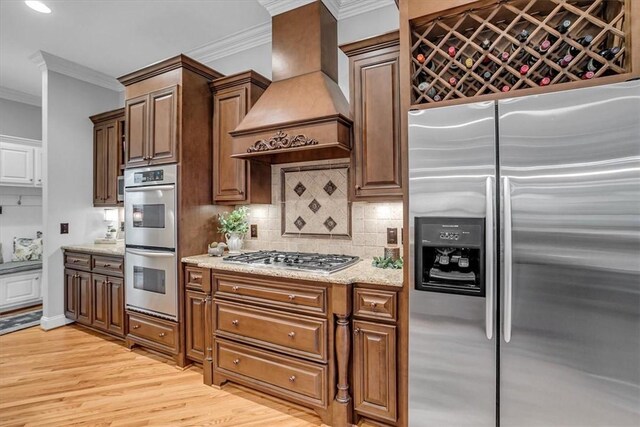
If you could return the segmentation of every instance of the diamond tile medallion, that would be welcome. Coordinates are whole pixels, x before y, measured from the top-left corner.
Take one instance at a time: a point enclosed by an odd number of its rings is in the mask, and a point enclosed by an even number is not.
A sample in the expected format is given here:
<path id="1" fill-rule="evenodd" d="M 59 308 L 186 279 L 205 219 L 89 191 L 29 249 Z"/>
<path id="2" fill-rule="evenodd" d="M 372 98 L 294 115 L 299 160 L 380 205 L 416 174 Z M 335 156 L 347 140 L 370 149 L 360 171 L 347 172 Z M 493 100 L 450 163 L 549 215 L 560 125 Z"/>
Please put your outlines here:
<path id="1" fill-rule="evenodd" d="M 327 237 L 350 237 L 351 231 L 351 211 L 348 199 L 348 181 L 349 164 L 343 164 L 305 166 L 285 168 L 281 168 L 281 210 L 282 220 L 281 227 L 283 235 L 287 235 Z"/>

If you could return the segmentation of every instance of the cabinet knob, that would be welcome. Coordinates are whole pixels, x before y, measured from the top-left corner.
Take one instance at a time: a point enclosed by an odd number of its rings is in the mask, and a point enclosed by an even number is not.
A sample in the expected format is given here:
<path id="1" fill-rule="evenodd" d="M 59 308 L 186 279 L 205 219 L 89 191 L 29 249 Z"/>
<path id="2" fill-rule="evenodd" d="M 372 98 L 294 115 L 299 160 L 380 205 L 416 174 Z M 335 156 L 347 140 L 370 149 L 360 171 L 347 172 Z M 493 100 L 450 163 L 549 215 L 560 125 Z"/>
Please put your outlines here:
<path id="1" fill-rule="evenodd" d="M 42 182 L 42 179 L 38 179 L 38 182 Z"/>
<path id="2" fill-rule="evenodd" d="M 290 294 L 289 296 L 288 294 L 288 298 L 291 302 L 292 301 L 294 300 L 296 296 L 294 294 Z"/>
<path id="3" fill-rule="evenodd" d="M 290 338 L 294 338 L 296 334 L 294 333 L 296 332 L 292 331 L 288 333 L 288 335 Z"/>
<path id="4" fill-rule="evenodd" d="M 237 326 L 239 325 L 239 321 L 237 320 L 232 320 L 232 325 Z"/>
<path id="5" fill-rule="evenodd" d="M 360 330 L 360 328 L 355 328 L 354 330 L 354 334 L 359 334 Z"/>
<path id="6" fill-rule="evenodd" d="M 113 283 L 111 281 L 107 281 L 107 285 L 112 285 Z"/>
<path id="7" fill-rule="evenodd" d="M 134 325 L 133 324 L 132 329 L 137 329 L 141 326 L 139 325 L 135 324 L 137 325 Z"/>
<path id="8" fill-rule="evenodd" d="M 240 362 L 240 360 L 238 359 L 234 359 L 232 363 L 235 365 L 238 365 Z"/>
<path id="9" fill-rule="evenodd" d="M 78 259 L 75 259 L 74 258 L 73 263 L 77 263 L 81 260 Z"/>
<path id="10" fill-rule="evenodd" d="M 239 287 L 237 286 L 233 286 L 232 289 L 235 293 L 236 292 L 239 290 Z"/>
<path id="11" fill-rule="evenodd" d="M 101 283 L 104 285 L 108 284 L 107 283 L 106 279 L 105 281 L 104 279 Z"/>
<path id="12" fill-rule="evenodd" d="M 30 181 L 32 182 L 33 180 L 31 177 Z"/>
<path id="13" fill-rule="evenodd" d="M 111 267 L 111 264 L 107 263 L 102 267 L 106 268 Z"/>
<path id="14" fill-rule="evenodd" d="M 291 383 L 295 382 L 296 378 L 296 377 L 297 376 L 293 375 L 289 377 L 289 382 L 293 382 Z"/>
<path id="15" fill-rule="evenodd" d="M 374 309 L 377 307 L 377 302 L 373 301 L 375 302 L 371 302 L 370 305 L 371 308 Z"/>
<path id="16" fill-rule="evenodd" d="M 357 191 L 361 190 L 361 186 L 357 184 L 356 183 L 355 188 Z"/>
<path id="17" fill-rule="evenodd" d="M 164 337 L 166 334 L 163 332 L 162 332 L 157 335 L 160 337 Z"/>

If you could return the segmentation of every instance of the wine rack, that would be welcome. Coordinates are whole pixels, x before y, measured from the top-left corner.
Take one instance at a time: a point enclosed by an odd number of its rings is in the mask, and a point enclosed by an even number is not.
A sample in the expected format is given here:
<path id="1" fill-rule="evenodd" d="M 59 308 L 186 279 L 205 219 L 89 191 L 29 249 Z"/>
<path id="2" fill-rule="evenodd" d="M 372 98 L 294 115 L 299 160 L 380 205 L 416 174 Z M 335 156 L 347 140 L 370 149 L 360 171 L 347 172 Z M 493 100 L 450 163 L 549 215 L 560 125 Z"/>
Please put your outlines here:
<path id="1" fill-rule="evenodd" d="M 491 2 L 480 2 L 475 8 L 436 18 L 416 19 L 410 22 L 411 36 L 411 101 L 413 105 L 453 101 L 464 102 L 463 98 L 475 98 L 469 101 L 506 96 L 515 91 L 537 88 L 544 90 L 553 85 L 581 85 L 577 82 L 630 73 L 628 30 L 630 19 L 625 19 L 625 2 L 637 0 L 503 0 Z"/>

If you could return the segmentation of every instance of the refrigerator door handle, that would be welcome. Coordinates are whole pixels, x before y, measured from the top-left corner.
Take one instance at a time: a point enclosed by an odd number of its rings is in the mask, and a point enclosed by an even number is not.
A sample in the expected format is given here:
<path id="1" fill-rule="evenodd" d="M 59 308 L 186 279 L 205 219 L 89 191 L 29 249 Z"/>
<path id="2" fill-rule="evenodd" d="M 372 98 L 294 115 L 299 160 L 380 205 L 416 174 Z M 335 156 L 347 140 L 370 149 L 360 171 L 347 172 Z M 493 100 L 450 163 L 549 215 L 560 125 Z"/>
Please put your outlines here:
<path id="1" fill-rule="evenodd" d="M 505 300 L 504 313 L 504 342 L 509 343 L 511 339 L 512 321 L 512 264 L 513 260 L 512 247 L 512 215 L 510 182 L 508 177 L 503 177 L 504 228 L 504 296 Z"/>
<path id="2" fill-rule="evenodd" d="M 486 284 L 485 307 L 485 330 L 487 339 L 491 340 L 493 336 L 494 302 L 494 294 L 495 270 L 494 254 L 495 250 L 494 245 L 495 234 L 494 213 L 494 204 L 493 181 L 491 177 L 486 177 L 485 199 L 486 219 L 486 228 L 489 232 L 487 237 L 485 246 L 486 260 Z"/>

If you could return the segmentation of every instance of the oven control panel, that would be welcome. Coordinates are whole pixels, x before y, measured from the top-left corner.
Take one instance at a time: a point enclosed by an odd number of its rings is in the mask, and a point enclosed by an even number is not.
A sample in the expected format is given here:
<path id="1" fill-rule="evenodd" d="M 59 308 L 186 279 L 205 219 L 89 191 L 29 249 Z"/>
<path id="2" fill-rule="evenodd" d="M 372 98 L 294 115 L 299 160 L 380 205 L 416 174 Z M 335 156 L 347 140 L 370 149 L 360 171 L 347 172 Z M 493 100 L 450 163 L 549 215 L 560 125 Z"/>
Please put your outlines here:
<path id="1" fill-rule="evenodd" d="M 143 171 L 134 173 L 134 183 L 136 184 L 154 182 L 163 181 L 164 177 L 164 170 L 150 170 L 148 171 Z"/>

